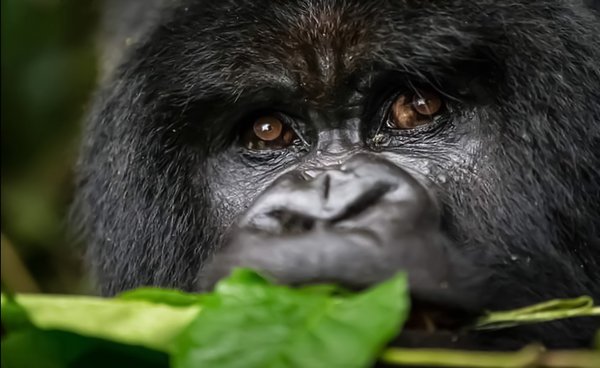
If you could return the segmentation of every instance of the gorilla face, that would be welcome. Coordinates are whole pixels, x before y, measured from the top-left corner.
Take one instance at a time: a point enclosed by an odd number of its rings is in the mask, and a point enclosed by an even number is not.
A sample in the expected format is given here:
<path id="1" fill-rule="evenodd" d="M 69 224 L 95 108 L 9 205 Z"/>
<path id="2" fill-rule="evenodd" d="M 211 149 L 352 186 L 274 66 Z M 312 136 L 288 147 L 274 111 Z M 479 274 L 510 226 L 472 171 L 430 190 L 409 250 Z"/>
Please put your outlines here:
<path id="1" fill-rule="evenodd" d="M 222 2 L 188 0 L 162 9 L 127 53 L 99 96 L 87 129 L 79 169 L 79 193 L 76 205 L 89 244 L 88 259 L 105 295 L 147 284 L 194 290 L 209 288 L 235 266 L 253 267 L 283 283 L 335 282 L 359 289 L 407 270 L 417 311 L 434 309 L 434 322 L 455 329 L 465 315 L 485 309 L 512 308 L 553 298 L 587 295 L 600 299 L 600 235 L 597 226 L 600 215 L 600 123 L 600 26 L 588 8 L 574 2 L 483 1 L 387 2 L 372 1 Z M 536 339 L 550 346 L 580 346 L 589 343 L 596 325 L 584 320 L 572 320 L 507 331 L 501 336 L 477 335 L 478 345 L 513 346 Z"/>

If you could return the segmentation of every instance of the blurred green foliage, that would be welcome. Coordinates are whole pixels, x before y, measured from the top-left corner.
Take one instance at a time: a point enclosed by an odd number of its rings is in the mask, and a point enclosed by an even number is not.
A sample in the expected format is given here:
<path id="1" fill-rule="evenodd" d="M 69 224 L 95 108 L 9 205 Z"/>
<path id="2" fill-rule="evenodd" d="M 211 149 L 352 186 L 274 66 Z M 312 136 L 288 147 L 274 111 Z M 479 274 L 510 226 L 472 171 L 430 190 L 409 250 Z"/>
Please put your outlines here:
<path id="1" fill-rule="evenodd" d="M 81 120 L 86 109 L 88 100 L 95 83 L 96 61 L 95 29 L 99 6 L 98 1 L 67 0 L 1 0 L 1 191 L 2 197 L 1 214 L 2 232 L 15 248 L 42 291 L 55 292 L 81 292 L 85 290 L 80 263 L 81 249 L 74 245 L 66 230 L 66 215 L 72 196 L 72 168 L 75 161 Z"/>

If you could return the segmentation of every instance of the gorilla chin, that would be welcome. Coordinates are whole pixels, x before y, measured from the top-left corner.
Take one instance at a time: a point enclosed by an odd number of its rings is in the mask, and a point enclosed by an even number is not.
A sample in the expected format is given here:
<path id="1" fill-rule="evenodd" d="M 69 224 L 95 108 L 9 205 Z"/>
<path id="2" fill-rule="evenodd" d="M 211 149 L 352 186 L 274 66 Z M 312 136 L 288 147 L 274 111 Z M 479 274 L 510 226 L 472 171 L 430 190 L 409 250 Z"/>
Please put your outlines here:
<path id="1" fill-rule="evenodd" d="M 600 160 L 600 26 L 596 1 L 565 0 L 401 1 L 325 0 L 278 1 L 108 0 L 102 85 L 96 97 L 84 135 L 77 175 L 77 192 L 73 216 L 87 243 L 86 257 L 102 294 L 110 295 L 146 284 L 192 291 L 207 290 L 235 267 L 251 267 L 282 284 L 336 283 L 351 289 L 363 289 L 403 271 L 408 274 L 413 301 L 412 317 L 398 341 L 400 345 L 511 349 L 536 341 L 550 348 L 587 347 L 600 326 L 597 320 L 578 318 L 489 332 L 463 332 L 482 311 L 516 308 L 551 299 L 588 295 L 600 303 Z"/>

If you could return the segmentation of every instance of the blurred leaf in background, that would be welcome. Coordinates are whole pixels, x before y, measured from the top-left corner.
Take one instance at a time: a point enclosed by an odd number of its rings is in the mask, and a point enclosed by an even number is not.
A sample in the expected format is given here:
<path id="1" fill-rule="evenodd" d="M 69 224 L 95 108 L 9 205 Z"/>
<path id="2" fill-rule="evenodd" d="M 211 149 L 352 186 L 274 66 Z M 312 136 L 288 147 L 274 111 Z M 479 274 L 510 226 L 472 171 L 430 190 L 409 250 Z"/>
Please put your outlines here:
<path id="1" fill-rule="evenodd" d="M 23 260 L 38 287 L 44 292 L 82 292 L 87 289 L 80 264 L 81 249 L 75 246 L 66 231 L 66 215 L 72 196 L 72 169 L 76 156 L 80 124 L 95 82 L 96 68 L 95 28 L 99 7 L 99 1 L 65 0 L 1 0 L 1 191 L 2 197 L 1 214 L 3 249 L 10 245 Z M 3 266 L 3 283 L 7 281 Z"/>

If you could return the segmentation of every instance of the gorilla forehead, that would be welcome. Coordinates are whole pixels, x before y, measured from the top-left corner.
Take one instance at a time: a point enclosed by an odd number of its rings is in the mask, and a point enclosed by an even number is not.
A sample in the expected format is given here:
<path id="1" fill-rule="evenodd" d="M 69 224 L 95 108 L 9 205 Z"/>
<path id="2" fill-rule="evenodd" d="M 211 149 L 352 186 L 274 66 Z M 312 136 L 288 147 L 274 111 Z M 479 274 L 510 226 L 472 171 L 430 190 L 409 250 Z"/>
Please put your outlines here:
<path id="1" fill-rule="evenodd" d="M 461 13 L 455 14 L 452 1 L 438 2 L 420 1 L 412 2 L 345 1 L 248 2 L 244 5 L 221 2 L 187 1 L 185 6 L 177 7 L 154 34 L 153 41 L 146 50 L 145 60 L 156 67 L 156 62 L 170 66 L 167 89 L 176 88 L 200 98 L 213 95 L 236 96 L 269 86 L 302 93 L 308 102 L 322 102 L 333 99 L 334 90 L 339 94 L 340 86 L 353 85 L 357 88 L 369 80 L 371 71 L 383 69 L 398 70 L 418 75 L 424 72 L 431 74 L 446 72 L 448 68 L 467 60 L 471 61 L 478 57 L 478 46 L 483 45 L 481 23 L 476 30 L 469 24 L 486 15 L 480 5 L 470 5 L 470 14 L 466 14 L 463 6 Z"/>
<path id="2" fill-rule="evenodd" d="M 171 11 L 162 13 L 158 23 L 142 44 L 131 52 L 122 70 L 124 79 L 143 87 L 150 104 L 157 107 L 198 106 L 205 101 L 204 116 L 213 104 L 231 106 L 248 96 L 254 105 L 264 91 L 272 92 L 262 100 L 274 102 L 278 98 L 326 107 L 354 105 L 355 92 L 369 87 L 376 72 L 390 70 L 436 84 L 450 76 L 467 84 L 475 77 L 479 85 L 476 94 L 485 98 L 493 94 L 499 113 L 518 110 L 521 115 L 536 114 L 532 109 L 535 104 L 548 105 L 548 90 L 557 95 L 582 95 L 593 101 L 596 94 L 593 84 L 586 82 L 575 86 L 564 82 L 584 69 L 595 78 L 598 72 L 595 66 L 600 51 L 589 48 L 574 48 L 568 32 L 577 32 L 581 43 L 597 44 L 592 32 L 580 33 L 578 21 L 590 16 L 579 11 L 570 1 L 532 3 L 522 0 L 480 1 L 476 2 L 457 0 L 435 1 L 293 1 L 245 2 L 184 0 L 175 3 Z M 543 124 L 544 118 L 515 126 L 517 130 Z M 568 98 L 556 101 L 567 108 Z"/>

